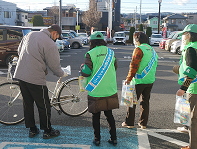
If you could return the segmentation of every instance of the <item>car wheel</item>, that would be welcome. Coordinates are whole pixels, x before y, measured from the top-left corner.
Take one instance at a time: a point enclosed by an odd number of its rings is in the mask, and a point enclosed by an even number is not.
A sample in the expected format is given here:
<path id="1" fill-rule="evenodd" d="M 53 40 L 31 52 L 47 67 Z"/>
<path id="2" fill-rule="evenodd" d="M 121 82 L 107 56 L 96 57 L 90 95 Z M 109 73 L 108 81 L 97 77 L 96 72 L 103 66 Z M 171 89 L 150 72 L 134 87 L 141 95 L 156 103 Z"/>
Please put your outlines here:
<path id="1" fill-rule="evenodd" d="M 176 54 L 181 55 L 180 47 L 179 46 L 176 50 Z"/>
<path id="2" fill-rule="evenodd" d="M 9 62 L 11 62 L 13 58 L 12 59 L 12 55 L 8 55 L 5 60 L 5 63 L 8 67 Z M 16 54 L 16 56 L 17 56 L 17 55 Z"/>
<path id="3" fill-rule="evenodd" d="M 80 47 L 79 43 L 73 43 L 72 47 L 75 49 L 81 48 Z"/>

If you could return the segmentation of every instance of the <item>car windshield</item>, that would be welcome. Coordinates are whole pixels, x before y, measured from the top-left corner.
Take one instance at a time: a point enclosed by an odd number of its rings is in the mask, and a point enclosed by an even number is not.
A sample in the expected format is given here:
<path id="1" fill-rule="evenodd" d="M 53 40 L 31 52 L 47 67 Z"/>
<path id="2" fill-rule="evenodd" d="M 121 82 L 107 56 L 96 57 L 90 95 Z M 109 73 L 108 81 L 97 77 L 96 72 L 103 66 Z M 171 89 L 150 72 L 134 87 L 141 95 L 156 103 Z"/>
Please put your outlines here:
<path id="1" fill-rule="evenodd" d="M 114 37 L 125 37 L 125 34 L 123 33 L 116 33 L 115 32 Z"/>
<path id="2" fill-rule="evenodd" d="M 158 34 L 160 35 L 156 34 L 151 35 L 151 38 L 163 38 L 162 35 Z"/>
<path id="3" fill-rule="evenodd" d="M 71 32 L 70 32 L 74 37 L 78 37 L 77 33 L 73 31 Z"/>
<path id="4" fill-rule="evenodd" d="M 129 32 L 125 32 L 124 31 L 125 35 L 129 35 Z"/>
<path id="5" fill-rule="evenodd" d="M 86 37 L 86 34 L 78 34 L 79 37 Z"/>
<path id="6" fill-rule="evenodd" d="M 172 39 L 171 38 L 175 35 L 175 33 L 171 33 L 168 38 Z"/>
<path id="7" fill-rule="evenodd" d="M 100 32 L 104 35 L 102 36 L 107 36 L 107 33 L 105 32 Z"/>

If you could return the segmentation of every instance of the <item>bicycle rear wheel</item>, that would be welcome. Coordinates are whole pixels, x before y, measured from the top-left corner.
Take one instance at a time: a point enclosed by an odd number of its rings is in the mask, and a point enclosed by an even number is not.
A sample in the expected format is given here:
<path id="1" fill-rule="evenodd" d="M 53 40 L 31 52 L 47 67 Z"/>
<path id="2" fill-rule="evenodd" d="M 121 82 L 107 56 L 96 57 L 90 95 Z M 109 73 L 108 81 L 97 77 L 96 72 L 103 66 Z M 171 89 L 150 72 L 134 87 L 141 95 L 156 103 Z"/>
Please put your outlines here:
<path id="1" fill-rule="evenodd" d="M 12 125 L 17 124 L 23 121 L 24 121 L 23 104 L 22 96 L 21 93 L 19 85 L 17 82 L 5 82 L 7 83 L 0 84 L 0 123 L 7 125 Z"/>
<path id="2" fill-rule="evenodd" d="M 58 93 L 58 102 L 61 102 L 57 105 L 59 105 L 59 107 L 64 114 L 75 117 L 75 116 L 79 116 L 87 112 L 88 108 L 88 101 L 87 99 L 88 91 L 80 92 L 79 87 L 79 80 L 76 76 L 76 78 L 72 78 L 63 83 Z"/>

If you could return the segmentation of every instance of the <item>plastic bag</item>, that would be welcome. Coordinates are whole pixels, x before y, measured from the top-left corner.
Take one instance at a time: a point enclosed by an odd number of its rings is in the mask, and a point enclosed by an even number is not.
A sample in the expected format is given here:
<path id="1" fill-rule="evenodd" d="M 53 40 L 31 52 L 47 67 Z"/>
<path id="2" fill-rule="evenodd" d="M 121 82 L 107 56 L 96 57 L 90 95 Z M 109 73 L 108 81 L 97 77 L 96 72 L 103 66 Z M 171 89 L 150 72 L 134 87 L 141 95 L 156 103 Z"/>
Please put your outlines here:
<path id="1" fill-rule="evenodd" d="M 120 105 L 129 106 L 129 107 L 133 107 L 133 104 L 137 104 L 137 101 L 135 89 L 135 85 L 133 81 L 131 81 L 130 85 L 125 85 L 125 80 L 123 80 L 122 83 L 122 94 L 121 101 Z"/>
<path id="2" fill-rule="evenodd" d="M 12 61 L 9 62 L 8 68 L 8 72 L 7 79 L 10 79 L 14 81 L 18 81 L 18 79 L 14 78 L 13 78 L 15 71 L 18 61 L 18 58 L 16 57 L 14 57 Z"/>
<path id="3" fill-rule="evenodd" d="M 67 73 L 69 75 L 71 75 L 71 66 L 69 64 L 68 66 L 64 68 L 65 67 L 61 67 L 63 71 Z"/>
<path id="4" fill-rule="evenodd" d="M 190 105 L 188 101 L 185 97 L 179 96 L 176 95 L 175 113 L 174 114 L 174 123 L 179 123 L 185 125 L 190 126 L 191 121 L 190 116 Z"/>
<path id="5" fill-rule="evenodd" d="M 87 90 L 85 88 L 87 84 L 87 79 L 89 78 L 85 77 L 82 76 L 80 70 L 79 72 L 79 86 L 80 92 L 83 92 Z"/>

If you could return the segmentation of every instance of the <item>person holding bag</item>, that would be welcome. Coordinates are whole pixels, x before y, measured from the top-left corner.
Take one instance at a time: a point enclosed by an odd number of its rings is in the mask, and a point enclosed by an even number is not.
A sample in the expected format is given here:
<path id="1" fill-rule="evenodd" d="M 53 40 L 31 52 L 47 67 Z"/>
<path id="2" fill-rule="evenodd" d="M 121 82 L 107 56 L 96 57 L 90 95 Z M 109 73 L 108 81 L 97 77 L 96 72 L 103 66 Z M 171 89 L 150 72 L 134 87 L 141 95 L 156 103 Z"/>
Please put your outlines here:
<path id="1" fill-rule="evenodd" d="M 140 108 L 140 116 L 138 125 L 143 129 L 145 129 L 147 125 L 149 113 L 149 104 L 150 94 L 153 84 L 155 80 L 155 76 L 157 64 L 158 55 L 157 54 L 153 48 L 147 44 L 148 42 L 148 37 L 142 32 L 136 32 L 133 37 L 135 46 L 136 47 L 133 52 L 133 55 L 132 60 L 130 64 L 130 68 L 125 84 L 130 84 L 131 80 L 134 79 L 137 98 L 138 101 L 141 95 Z M 134 124 L 135 114 L 136 105 L 134 103 L 133 107 L 127 107 L 127 113 L 125 121 L 122 124 L 123 127 L 132 128 L 134 128 Z"/>
<path id="2" fill-rule="evenodd" d="M 92 115 L 92 121 L 94 132 L 94 138 L 93 142 L 97 147 L 98 145 L 99 147 L 101 138 L 100 133 L 100 119 L 101 111 L 104 111 L 107 121 L 109 125 L 109 132 L 112 138 L 108 140 L 109 143 L 113 145 L 117 145 L 117 141 L 115 121 L 112 113 L 112 109 L 114 109 L 119 108 L 119 104 L 117 92 L 116 72 L 117 66 L 117 62 L 114 53 L 114 51 L 106 47 L 107 44 L 104 40 L 103 34 L 100 32 L 93 32 L 90 37 L 90 48 L 88 52 L 86 53 L 85 58 L 85 62 L 81 67 L 81 72 L 82 76 L 87 77 L 87 82 L 88 82 L 85 88 L 88 92 L 88 111 L 93 114 Z"/>
<path id="3" fill-rule="evenodd" d="M 182 34 L 182 42 L 185 42 L 185 46 L 182 52 L 182 55 L 180 63 L 179 74 L 179 82 L 183 82 L 180 88 L 177 92 L 177 96 L 182 96 L 186 91 L 187 95 L 187 100 L 188 100 L 190 104 L 191 124 L 190 128 L 189 129 L 190 141 L 190 145 L 185 147 L 180 148 L 183 149 L 195 149 L 197 148 L 197 144 L 196 140 L 197 136 L 197 90 L 197 77 L 196 79 L 197 71 L 197 25 L 195 24 L 188 24 L 180 34 L 181 36 Z"/>

